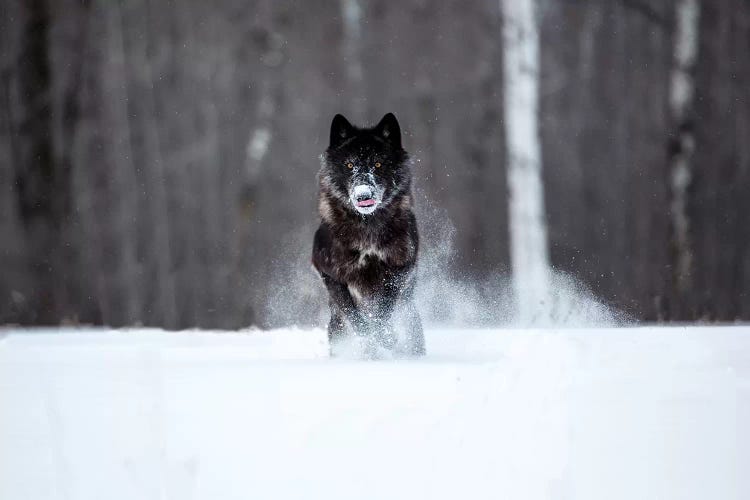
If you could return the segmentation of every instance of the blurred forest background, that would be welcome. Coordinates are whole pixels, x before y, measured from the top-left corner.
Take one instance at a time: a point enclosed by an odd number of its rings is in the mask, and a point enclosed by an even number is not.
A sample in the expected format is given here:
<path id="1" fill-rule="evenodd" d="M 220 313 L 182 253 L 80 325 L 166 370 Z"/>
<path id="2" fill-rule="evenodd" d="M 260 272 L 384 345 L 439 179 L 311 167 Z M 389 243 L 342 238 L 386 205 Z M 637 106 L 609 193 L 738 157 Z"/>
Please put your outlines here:
<path id="1" fill-rule="evenodd" d="M 315 226 L 318 156 L 326 148 L 331 117 L 340 111 L 356 124 L 376 123 L 386 111 L 396 112 L 405 134 L 404 143 L 415 159 L 414 175 L 423 211 L 437 210 L 455 225 L 452 271 L 465 280 L 509 273 L 508 196 L 503 99 L 503 17 L 500 1 L 352 0 L 331 1 L 255 0 L 182 1 L 4 0 L 0 4 L 0 323 L 49 324 L 72 322 L 118 325 L 143 324 L 170 328 L 268 326 L 276 321 L 265 304 L 283 287 L 291 290 L 305 312 L 325 304 L 324 289 L 311 279 L 277 279 L 280 267 L 306 267 Z M 696 57 L 680 57 L 676 28 L 682 0 L 537 0 L 540 39 L 539 119 L 550 264 L 584 283 L 599 299 L 641 320 L 750 320 L 750 3 L 746 0 L 698 0 Z M 677 109 L 671 99 L 675 72 L 681 73 L 695 91 Z"/>

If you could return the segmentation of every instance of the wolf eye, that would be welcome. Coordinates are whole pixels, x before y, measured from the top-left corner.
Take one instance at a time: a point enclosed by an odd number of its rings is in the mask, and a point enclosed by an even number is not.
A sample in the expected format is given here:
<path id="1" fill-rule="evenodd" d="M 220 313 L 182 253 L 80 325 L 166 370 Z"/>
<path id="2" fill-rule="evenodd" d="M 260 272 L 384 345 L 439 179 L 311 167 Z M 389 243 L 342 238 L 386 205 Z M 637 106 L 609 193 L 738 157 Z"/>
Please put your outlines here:
<path id="1" fill-rule="evenodd" d="M 346 164 L 347 168 L 352 169 L 354 165 L 352 165 L 354 164 L 350 162 Z"/>
<path id="2" fill-rule="evenodd" d="M 381 163 L 380 162 L 376 162 L 375 165 L 376 168 L 380 168 L 381 167 Z"/>

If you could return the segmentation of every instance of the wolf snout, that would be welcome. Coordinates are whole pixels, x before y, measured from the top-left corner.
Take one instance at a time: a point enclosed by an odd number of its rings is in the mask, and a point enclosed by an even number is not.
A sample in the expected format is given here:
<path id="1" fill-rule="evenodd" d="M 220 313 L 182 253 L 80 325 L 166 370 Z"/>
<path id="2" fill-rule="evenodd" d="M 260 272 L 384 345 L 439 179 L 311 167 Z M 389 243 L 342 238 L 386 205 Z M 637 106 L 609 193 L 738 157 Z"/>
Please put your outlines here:
<path id="1" fill-rule="evenodd" d="M 360 207 L 367 207 L 372 206 L 376 204 L 375 195 L 375 191 L 373 187 L 369 185 L 365 184 L 362 184 L 354 186 L 353 191 L 353 197 L 357 206 Z"/>

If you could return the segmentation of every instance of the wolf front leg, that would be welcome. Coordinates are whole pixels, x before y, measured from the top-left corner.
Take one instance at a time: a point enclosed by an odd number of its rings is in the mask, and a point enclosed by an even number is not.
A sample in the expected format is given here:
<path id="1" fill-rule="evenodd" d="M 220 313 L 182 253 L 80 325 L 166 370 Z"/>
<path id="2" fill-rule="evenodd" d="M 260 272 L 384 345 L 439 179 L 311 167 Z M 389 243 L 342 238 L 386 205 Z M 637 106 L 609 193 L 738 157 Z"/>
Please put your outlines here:
<path id="1" fill-rule="evenodd" d="M 394 348 L 398 336 L 394 330 L 393 317 L 395 309 L 401 309 L 406 306 L 410 333 L 409 338 L 414 338 L 416 343 L 422 346 L 420 351 L 424 351 L 424 343 L 419 316 L 413 303 L 414 278 L 413 271 L 413 265 L 409 265 L 394 269 L 389 272 L 379 293 L 379 299 L 376 305 L 377 309 L 374 315 L 374 320 L 376 335 L 383 346 L 390 349 Z"/>
<path id="2" fill-rule="evenodd" d="M 340 339 L 343 335 L 344 326 L 343 319 L 348 320 L 357 335 L 367 335 L 369 331 L 369 324 L 358 309 L 346 285 L 337 281 L 327 274 L 322 274 L 323 281 L 328 291 L 331 308 L 331 321 L 329 324 L 329 340 Z"/>
<path id="3" fill-rule="evenodd" d="M 384 284 L 378 308 L 377 319 L 381 326 L 380 330 L 381 334 L 380 342 L 386 347 L 395 348 L 398 353 L 409 356 L 422 356 L 426 353 L 424 334 L 421 319 L 415 305 L 413 296 L 415 284 L 413 266 L 404 266 L 403 268 L 393 271 Z M 397 335 L 394 329 L 393 315 L 396 310 L 400 311 L 398 315 L 399 330 L 404 327 L 403 335 Z"/>

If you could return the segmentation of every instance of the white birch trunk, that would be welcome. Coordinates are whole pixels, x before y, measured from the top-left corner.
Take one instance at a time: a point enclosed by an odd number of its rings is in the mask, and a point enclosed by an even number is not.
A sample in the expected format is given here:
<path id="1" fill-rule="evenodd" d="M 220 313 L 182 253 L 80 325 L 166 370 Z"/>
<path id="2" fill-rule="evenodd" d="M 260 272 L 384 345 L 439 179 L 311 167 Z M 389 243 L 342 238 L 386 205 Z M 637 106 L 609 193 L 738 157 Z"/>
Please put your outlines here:
<path id="1" fill-rule="evenodd" d="M 700 0 L 678 0 L 676 7 L 676 19 L 674 39 L 674 59 L 670 85 L 670 103 L 672 118 L 677 135 L 675 151 L 671 159 L 670 173 L 671 177 L 671 209 L 673 236 L 673 244 L 675 252 L 675 284 L 678 291 L 683 292 L 688 290 L 693 259 L 690 240 L 690 227 L 687 209 L 687 193 L 692 177 L 692 158 L 695 145 L 692 129 L 688 126 L 694 102 L 694 86 L 693 69 L 697 58 L 699 37 Z"/>
<path id="2" fill-rule="evenodd" d="M 549 307 L 550 291 L 550 275 L 542 177 L 541 150 L 538 125 L 539 65 L 539 38 L 535 0 L 499 0 L 503 16 L 504 75 L 504 104 L 506 137 L 508 153 L 509 219 L 513 284 L 519 322 L 527 324 L 532 322 Z"/>

